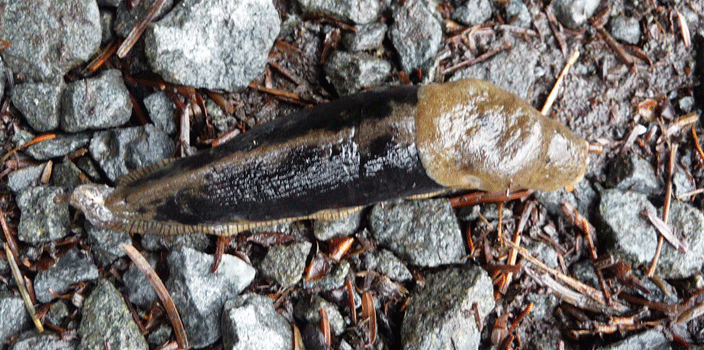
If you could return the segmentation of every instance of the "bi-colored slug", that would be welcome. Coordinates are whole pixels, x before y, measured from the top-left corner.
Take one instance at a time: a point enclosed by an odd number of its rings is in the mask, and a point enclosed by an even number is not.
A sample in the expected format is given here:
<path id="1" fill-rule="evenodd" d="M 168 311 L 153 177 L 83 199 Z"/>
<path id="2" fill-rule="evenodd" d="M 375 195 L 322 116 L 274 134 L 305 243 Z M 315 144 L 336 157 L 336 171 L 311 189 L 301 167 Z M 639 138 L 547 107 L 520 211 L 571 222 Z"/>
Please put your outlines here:
<path id="1" fill-rule="evenodd" d="M 378 89 L 346 97 L 293 114 L 256 127 L 229 142 L 191 157 L 167 161 L 135 171 L 118 180 L 115 188 L 102 185 L 82 185 L 75 190 L 70 200 L 95 225 L 139 233 L 171 234 L 197 232 L 226 236 L 271 223 L 301 219 L 333 219 L 365 206 L 382 201 L 438 192 L 447 189 L 474 189 L 493 192 L 511 189 L 555 190 L 575 183 L 583 177 L 588 162 L 588 143 L 575 135 L 563 125 L 544 116 L 518 97 L 485 81 L 468 79 L 455 82 L 423 86 L 403 86 Z"/>

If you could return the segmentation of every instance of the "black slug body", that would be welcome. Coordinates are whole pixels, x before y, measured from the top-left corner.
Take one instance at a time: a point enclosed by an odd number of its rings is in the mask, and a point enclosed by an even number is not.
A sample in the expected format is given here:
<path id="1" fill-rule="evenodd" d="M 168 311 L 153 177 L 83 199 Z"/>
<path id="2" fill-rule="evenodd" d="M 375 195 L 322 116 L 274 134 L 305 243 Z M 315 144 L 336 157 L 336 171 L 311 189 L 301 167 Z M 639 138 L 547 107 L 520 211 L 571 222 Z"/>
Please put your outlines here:
<path id="1" fill-rule="evenodd" d="M 381 201 L 439 192 L 447 188 L 461 188 L 499 191 L 514 188 L 556 189 L 574 183 L 582 177 L 586 164 L 587 142 L 575 136 L 565 127 L 544 117 L 520 99 L 488 83 L 475 80 L 464 80 L 453 83 L 420 87 L 409 86 L 385 88 L 361 93 L 308 109 L 257 127 L 223 145 L 191 157 L 168 161 L 134 172 L 119 180 L 114 190 L 106 186 L 84 185 L 75 190 L 71 200 L 94 224 L 133 232 L 165 234 L 195 232 L 230 235 L 258 226 L 304 218 L 333 219 L 351 210 Z"/>

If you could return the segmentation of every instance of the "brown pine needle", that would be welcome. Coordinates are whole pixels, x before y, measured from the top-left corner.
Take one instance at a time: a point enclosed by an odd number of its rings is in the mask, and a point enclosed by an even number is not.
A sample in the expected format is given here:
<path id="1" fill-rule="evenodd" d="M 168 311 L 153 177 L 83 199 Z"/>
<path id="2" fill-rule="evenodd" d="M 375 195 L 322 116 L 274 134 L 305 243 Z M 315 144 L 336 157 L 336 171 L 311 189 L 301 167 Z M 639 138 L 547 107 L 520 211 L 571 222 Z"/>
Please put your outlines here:
<path id="1" fill-rule="evenodd" d="M 670 156 L 668 164 L 668 175 L 667 184 L 663 209 L 663 218 L 662 222 L 666 224 L 668 220 L 671 200 L 673 183 L 672 182 L 672 178 L 674 171 L 675 159 L 678 146 L 677 144 L 672 144 L 670 148 Z M 654 275 L 662 248 L 664 242 L 665 234 L 661 234 L 658 238 L 657 248 L 647 272 L 646 276 L 650 278 Z M 670 242 L 676 247 L 679 246 L 674 243 Z M 648 218 L 653 222 L 653 221 L 648 214 Z M 671 238 L 675 238 L 673 234 Z M 676 241 L 678 240 L 674 239 L 672 240 Z"/>
<path id="2" fill-rule="evenodd" d="M 166 311 L 175 333 L 176 339 L 181 349 L 188 349 L 188 343 L 184 327 L 178 312 L 168 291 L 159 277 L 146 260 L 133 246 L 123 243 L 122 246 L 130 258 L 150 282 L 158 295 Z"/>
<path id="3" fill-rule="evenodd" d="M 43 326 L 40 321 L 25 285 L 24 278 L 21 273 L 17 264 L 15 256 L 10 248 L 8 244 L 5 244 L 5 250 L 9 265 L 10 265 L 13 277 L 18 287 L 20 293 L 23 299 L 28 312 L 33 321 L 38 332 L 42 333 L 44 330 Z"/>
<path id="4" fill-rule="evenodd" d="M 124 58 L 145 31 L 148 25 L 156 16 L 158 12 L 163 6 L 166 2 L 166 0 L 156 0 L 148 9 L 144 16 L 136 26 L 132 30 L 128 35 L 126 39 L 122 43 L 117 51 L 117 56 L 120 58 Z"/>
<path id="5" fill-rule="evenodd" d="M 558 77 L 542 109 L 540 114 L 547 115 L 557 97 L 558 92 L 564 78 L 570 68 L 576 61 L 580 57 L 580 52 L 576 49 L 566 63 L 565 66 Z"/>
<path id="6" fill-rule="evenodd" d="M 56 134 L 45 134 L 36 137 L 30 141 L 22 145 L 16 147 L 11 150 L 1 159 L 0 158 L 0 163 L 2 163 L 6 161 L 9 157 L 21 149 L 28 147 L 32 145 L 43 141 L 52 139 L 56 137 Z"/>

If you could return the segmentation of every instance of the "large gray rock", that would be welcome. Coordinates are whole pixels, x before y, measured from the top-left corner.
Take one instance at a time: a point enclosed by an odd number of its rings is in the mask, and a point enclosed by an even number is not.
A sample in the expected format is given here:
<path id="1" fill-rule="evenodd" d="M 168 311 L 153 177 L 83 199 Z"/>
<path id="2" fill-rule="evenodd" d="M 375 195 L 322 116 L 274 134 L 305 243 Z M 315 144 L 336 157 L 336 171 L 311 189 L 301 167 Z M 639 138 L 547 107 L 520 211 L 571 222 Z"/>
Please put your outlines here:
<path id="1" fill-rule="evenodd" d="M 279 31 L 280 20 L 271 0 L 183 0 L 161 20 L 151 24 L 145 33 L 145 49 L 148 60 L 153 69 L 169 82 L 202 88 L 236 91 L 243 89 L 256 77 L 263 72 L 271 46 Z"/>
<path id="2" fill-rule="evenodd" d="M 8 1 L 0 14 L 0 38 L 12 43 L 9 47 L 0 51 L 3 61 L 13 72 L 23 74 L 31 81 L 58 81 L 68 70 L 89 59 L 99 48 L 101 37 L 101 31 L 98 6 L 94 0 L 68 0 L 64 1 L 38 0 L 36 1 Z"/>
<path id="3" fill-rule="evenodd" d="M 476 302 L 480 317 L 483 321 L 495 306 L 492 282 L 486 271 L 472 263 L 461 266 L 455 266 L 427 274 L 425 287 L 415 291 L 412 295 L 404 316 L 401 331 L 402 346 L 404 350 L 452 350 L 457 349 L 474 350 L 478 349 L 481 333 L 474 316 L 473 306 Z"/>
<path id="4" fill-rule="evenodd" d="M 61 257 L 54 266 L 44 271 L 40 271 L 35 278 L 34 282 L 35 296 L 40 303 L 50 303 L 54 298 L 52 293 L 60 295 L 67 293 L 72 285 L 82 281 L 94 281 L 100 276 L 97 268 L 84 253 L 77 249 L 73 249 Z"/>
<path id="5" fill-rule="evenodd" d="M 76 132 L 91 129 L 103 129 L 122 125 L 129 120 L 132 110 L 132 102 L 119 70 L 113 69 L 105 71 L 93 78 L 75 81 L 68 85 L 63 95 L 62 100 L 61 128 L 68 132 Z"/>
<path id="6" fill-rule="evenodd" d="M 159 161 L 173 156 L 174 148 L 172 141 L 168 136 L 152 125 L 149 124 L 143 127 L 135 127 L 96 132 L 89 146 L 89 151 L 92 157 L 97 161 L 104 172 L 111 181 L 115 181 L 119 177 L 128 173 L 133 170 L 151 165 Z"/>
<path id="7" fill-rule="evenodd" d="M 135 350 L 148 349 L 148 345 L 138 326 L 135 322 L 129 309 L 119 291 L 107 280 L 101 279 L 98 284 L 85 301 L 83 309 L 81 322 L 78 331 L 81 336 L 81 340 L 78 350 L 103 350 L 107 347 L 113 349 L 130 349 Z"/>
<path id="8" fill-rule="evenodd" d="M 12 90 L 12 103 L 25 117 L 29 125 L 37 132 L 45 132 L 59 128 L 59 123 L 61 93 L 64 87 L 64 83 L 61 79 L 58 83 L 36 83 L 28 82 L 14 86 Z"/>
<path id="9" fill-rule="evenodd" d="M 218 269 L 214 274 L 210 271 L 213 264 L 213 256 L 199 252 L 189 248 L 177 248 L 171 252 L 167 258 L 169 266 L 170 277 L 166 285 L 181 316 L 190 345 L 196 348 L 202 348 L 215 342 L 221 335 L 220 322 L 225 302 L 238 294 L 251 283 L 256 273 L 255 269 L 240 259 L 231 255 L 224 255 Z"/>
<path id="10" fill-rule="evenodd" d="M 222 319 L 223 342 L 225 349 L 258 350 L 287 350 L 292 348 L 293 341 L 292 328 L 286 319 L 275 310 L 272 299 L 253 293 L 248 293 L 230 300 L 225 304 Z"/>
<path id="11" fill-rule="evenodd" d="M 401 258 L 414 265 L 430 267 L 459 262 L 465 254 L 463 238 L 456 218 L 448 200 L 444 199 L 436 199 L 434 200 L 410 201 L 402 201 L 381 203 L 374 206 L 370 214 L 369 221 L 372 232 L 380 245 L 392 251 Z"/>
<path id="12" fill-rule="evenodd" d="M 49 186 L 40 186 L 27 189 L 21 193 L 17 199 L 17 205 L 21 212 L 20 223 L 18 229 L 18 237 L 20 241 L 31 243 L 49 242 L 55 240 L 65 237 L 69 232 L 70 220 L 68 204 L 58 204 L 54 202 L 55 196 L 65 194 L 61 188 Z"/>
<path id="13" fill-rule="evenodd" d="M 396 50 L 399 54 L 403 70 L 411 74 L 418 68 L 422 70 L 424 74 L 428 73 L 434 62 L 434 58 L 442 43 L 442 29 L 440 24 L 422 0 L 409 0 L 402 6 L 397 6 L 393 12 L 394 22 L 390 29 L 390 35 L 392 43 Z"/>

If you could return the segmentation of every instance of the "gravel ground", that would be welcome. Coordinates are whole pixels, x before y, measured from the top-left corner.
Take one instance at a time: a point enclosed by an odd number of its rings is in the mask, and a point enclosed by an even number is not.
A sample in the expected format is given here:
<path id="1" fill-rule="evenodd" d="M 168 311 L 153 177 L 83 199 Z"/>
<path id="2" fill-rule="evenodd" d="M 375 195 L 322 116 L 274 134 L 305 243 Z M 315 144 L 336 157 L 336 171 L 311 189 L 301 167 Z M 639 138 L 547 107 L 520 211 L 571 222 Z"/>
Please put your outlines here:
<path id="1" fill-rule="evenodd" d="M 190 347 L 214 349 L 511 349 L 639 349 L 704 348 L 704 195 L 704 153 L 698 143 L 704 99 L 704 3 L 690 0 L 675 1 L 555 0 L 551 3 L 531 1 L 331 0 L 183 0 L 179 1 L 41 0 L 0 2 L 1 86 L 0 135 L 3 158 L 0 196 L 6 249 L 14 253 L 44 332 L 39 334 L 24 304 L 5 252 L 0 264 L 0 349 L 163 349 L 176 347 L 177 333 L 152 287 L 122 249 L 123 242 L 136 246 L 163 281 L 180 315 Z M 113 184 L 120 176 L 170 157 L 190 155 L 295 111 L 377 86 L 445 82 L 471 77 L 488 80 L 541 109 L 574 52 L 580 53 L 557 89 L 556 100 L 547 113 L 603 151 L 591 155 L 586 177 L 569 191 L 535 192 L 526 198 L 503 203 L 463 204 L 446 198 L 381 203 L 334 222 L 304 221 L 251 230 L 225 243 L 224 256 L 216 253 L 216 238 L 201 233 L 179 236 L 133 235 L 92 226 L 64 200 L 80 183 Z M 658 236 L 668 234 L 652 274 L 647 274 L 659 245 Z M 153 19 L 143 32 L 134 29 L 150 15 Z M 519 249 L 509 240 L 520 236 Z"/>

